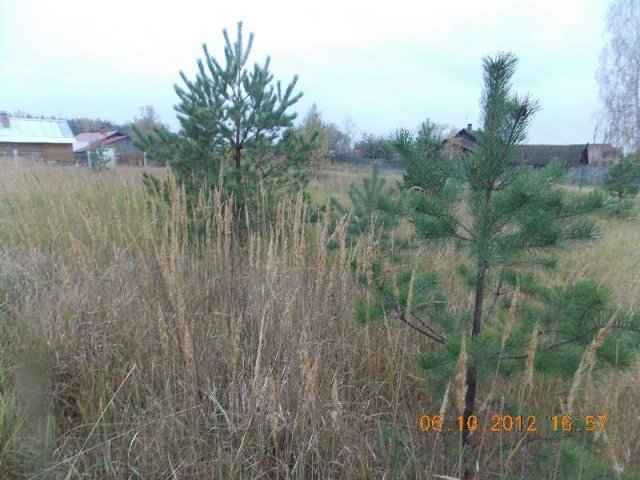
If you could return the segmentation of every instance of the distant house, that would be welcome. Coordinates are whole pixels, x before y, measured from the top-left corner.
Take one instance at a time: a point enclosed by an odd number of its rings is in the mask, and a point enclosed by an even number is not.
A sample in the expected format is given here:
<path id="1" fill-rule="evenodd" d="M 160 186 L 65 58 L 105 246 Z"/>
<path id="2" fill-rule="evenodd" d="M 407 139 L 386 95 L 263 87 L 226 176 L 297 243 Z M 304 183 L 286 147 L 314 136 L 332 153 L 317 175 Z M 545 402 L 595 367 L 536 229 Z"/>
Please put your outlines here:
<path id="1" fill-rule="evenodd" d="M 10 116 L 4 112 L 0 112 L 0 160 L 24 163 L 60 164 L 73 165 L 73 152 L 72 148 L 74 137 L 66 120 L 62 120 L 27 118 L 21 118 Z"/>
<path id="2" fill-rule="evenodd" d="M 97 132 L 89 132 L 78 134 L 73 145 L 73 152 L 76 164 L 83 165 L 90 165 L 91 156 L 97 149 L 101 148 L 103 153 L 109 160 L 109 166 L 113 166 L 125 164 L 136 165 L 141 165 L 143 160 L 144 155 L 142 151 L 135 146 L 131 138 L 128 134 L 116 130 L 108 131 L 104 129 Z"/>
<path id="3" fill-rule="evenodd" d="M 473 131 L 472 124 L 468 124 L 467 128 L 464 128 L 446 138 L 443 142 L 443 147 L 448 156 L 457 160 L 461 160 L 465 156 L 475 149 L 477 143 L 476 132 Z"/>
<path id="4" fill-rule="evenodd" d="M 579 144 L 567 145 L 519 145 L 515 163 L 534 166 L 536 168 L 547 166 L 552 160 L 558 160 L 571 168 L 585 166 L 588 174 L 592 177 L 596 178 L 604 175 L 610 165 L 617 163 L 620 158 L 620 151 L 608 144 L 590 144 L 584 145 Z M 466 127 L 451 135 L 443 141 L 443 148 L 450 157 L 458 160 L 463 158 L 475 149 L 477 142 L 478 130 L 473 130 L 471 123 Z"/>

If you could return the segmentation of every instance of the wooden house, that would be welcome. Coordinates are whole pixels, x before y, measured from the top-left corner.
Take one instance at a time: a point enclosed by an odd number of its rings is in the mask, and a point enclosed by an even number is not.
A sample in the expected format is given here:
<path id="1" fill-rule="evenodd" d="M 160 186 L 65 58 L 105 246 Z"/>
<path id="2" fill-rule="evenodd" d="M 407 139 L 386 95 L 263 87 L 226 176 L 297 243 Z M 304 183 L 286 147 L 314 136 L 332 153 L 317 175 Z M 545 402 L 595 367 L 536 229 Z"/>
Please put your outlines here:
<path id="1" fill-rule="evenodd" d="M 126 164 L 133 165 L 142 165 L 144 153 L 135 146 L 131 138 L 128 134 L 115 130 L 110 131 L 103 129 L 97 132 L 89 132 L 78 134 L 75 138 L 73 149 L 74 157 L 77 164 L 82 165 L 89 165 L 92 152 L 94 152 L 100 147 L 104 154 L 109 160 L 109 166 Z"/>
<path id="2" fill-rule="evenodd" d="M 616 163 L 620 160 L 620 151 L 608 144 L 590 144 L 555 145 L 549 144 L 525 144 L 518 147 L 515 161 L 519 164 L 530 165 L 537 168 L 548 165 L 553 160 L 557 160 L 572 168 L 580 166 L 590 166 L 596 168 L 605 168 Z M 475 149 L 478 141 L 478 136 L 483 132 L 472 129 L 471 123 L 466 127 L 451 135 L 443 141 L 443 149 L 448 156 L 459 161 Z"/>
<path id="3" fill-rule="evenodd" d="M 11 162 L 23 164 L 54 164 L 73 165 L 73 152 L 72 148 L 74 137 L 66 120 L 44 119 L 13 117 L 4 112 L 0 112 L 0 161 L 4 163 Z"/>

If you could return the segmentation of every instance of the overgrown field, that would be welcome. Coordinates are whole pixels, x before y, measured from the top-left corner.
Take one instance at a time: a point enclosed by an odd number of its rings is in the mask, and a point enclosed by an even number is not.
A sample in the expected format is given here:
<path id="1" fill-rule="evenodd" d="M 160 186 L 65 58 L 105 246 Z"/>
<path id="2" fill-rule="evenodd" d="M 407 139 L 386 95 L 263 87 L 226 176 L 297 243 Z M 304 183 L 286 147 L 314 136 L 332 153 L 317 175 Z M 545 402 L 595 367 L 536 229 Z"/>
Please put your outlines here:
<path id="1" fill-rule="evenodd" d="M 352 250 L 345 245 L 343 224 L 330 231 L 326 222 L 309 223 L 312 213 L 324 214 L 324 207 L 307 207 L 299 196 L 277 207 L 277 219 L 270 224 L 259 215 L 235 220 L 217 196 L 201 199 L 198 212 L 207 219 L 204 236 L 190 237 L 186 209 L 178 189 L 173 189 L 173 208 L 166 210 L 145 198 L 139 170 L 125 168 L 99 174 L 81 169 L 7 167 L 0 178 L 0 478 L 423 478 L 458 475 L 458 433 L 421 432 L 417 424 L 423 413 L 455 418 L 452 393 L 432 399 L 424 388 L 429 379 L 417 365 L 418 353 L 432 347 L 427 340 L 392 319 L 380 324 L 360 325 L 353 320 L 354 301 L 364 293 L 352 280 L 352 265 L 362 269 L 367 257 L 366 241 Z M 608 414 L 606 433 L 583 432 L 569 435 L 478 432 L 480 478 L 640 478 L 640 369 L 638 365 L 622 373 L 598 370 L 577 399 L 575 416 Z M 636 207 L 635 218 L 602 218 L 600 241 L 562 252 L 560 268 L 546 279 L 551 283 L 592 277 L 608 287 L 622 308 L 640 307 L 640 216 Z M 443 247 L 420 250 L 415 261 L 436 271 L 452 305 L 469 305 L 471 293 L 460 286 L 456 272 L 459 251 Z M 345 198 L 344 191 L 363 174 L 329 169 L 310 185 L 311 197 L 320 206 L 329 193 Z M 532 412 L 556 412 L 567 385 L 538 378 L 526 401 Z M 479 391 L 483 425 L 490 426 L 487 416 L 505 412 L 499 396 L 483 404 L 489 392 Z M 249 237 L 238 237 L 235 221 L 249 223 Z M 514 391 L 520 385 L 496 385 L 496 391 Z"/>

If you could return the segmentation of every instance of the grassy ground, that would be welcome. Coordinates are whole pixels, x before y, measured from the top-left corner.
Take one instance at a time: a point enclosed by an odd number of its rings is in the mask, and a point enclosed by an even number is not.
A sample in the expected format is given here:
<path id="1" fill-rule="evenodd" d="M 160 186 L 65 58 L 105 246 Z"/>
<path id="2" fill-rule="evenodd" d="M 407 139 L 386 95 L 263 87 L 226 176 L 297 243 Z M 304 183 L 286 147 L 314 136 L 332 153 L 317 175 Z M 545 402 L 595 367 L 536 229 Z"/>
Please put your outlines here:
<path id="1" fill-rule="evenodd" d="M 354 254 L 345 247 L 328 251 L 323 225 L 309 225 L 302 202 L 295 198 L 279 207 L 278 220 L 266 234 L 254 229 L 249 239 L 237 240 L 231 216 L 216 197 L 202 206 L 211 212 L 205 241 L 188 242 L 186 211 L 179 201 L 170 212 L 147 207 L 138 169 L 120 169 L 99 174 L 83 169 L 41 168 L 3 170 L 0 187 L 0 478 L 428 478 L 435 475 L 457 475 L 456 434 L 422 433 L 417 426 L 420 415 L 452 411 L 452 398 L 432 398 L 424 392 L 426 379 L 415 363 L 417 354 L 431 345 L 400 325 L 360 326 L 352 320 L 353 300 L 362 292 L 352 283 L 349 264 Z M 600 372 L 579 399 L 576 415 L 609 414 L 607 433 L 575 450 L 555 439 L 523 444 L 519 435 L 487 434 L 480 452 L 480 478 L 606 478 L 615 464 L 624 476 L 640 470 L 640 367 L 622 373 Z M 640 220 L 603 218 L 601 241 L 563 252 L 559 272 L 547 276 L 550 283 L 591 276 L 609 287 L 622 306 L 636 306 L 640 295 Z M 459 253 L 446 247 L 420 251 L 415 261 L 438 271 L 452 303 L 464 305 L 470 293 L 460 287 L 454 272 Z M 344 200 L 348 185 L 364 173 L 334 169 L 322 172 L 309 189 L 319 204 L 329 193 Z M 539 380 L 527 401 L 538 411 L 551 411 L 566 392 L 565 385 Z"/>

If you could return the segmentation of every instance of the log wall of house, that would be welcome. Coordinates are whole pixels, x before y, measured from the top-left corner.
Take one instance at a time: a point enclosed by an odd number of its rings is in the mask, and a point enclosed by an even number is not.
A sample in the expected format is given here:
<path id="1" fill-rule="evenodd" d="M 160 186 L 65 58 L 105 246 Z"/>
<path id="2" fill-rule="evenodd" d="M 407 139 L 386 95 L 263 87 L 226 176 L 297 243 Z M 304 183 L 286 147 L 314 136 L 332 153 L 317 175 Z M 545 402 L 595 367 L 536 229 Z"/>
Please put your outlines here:
<path id="1" fill-rule="evenodd" d="M 17 155 L 17 159 L 22 162 L 43 163 L 55 163 L 69 165 L 73 165 L 73 155 L 72 144 L 53 144 L 31 143 L 0 143 L 0 158 L 6 159 L 15 159 L 14 151 Z"/>

